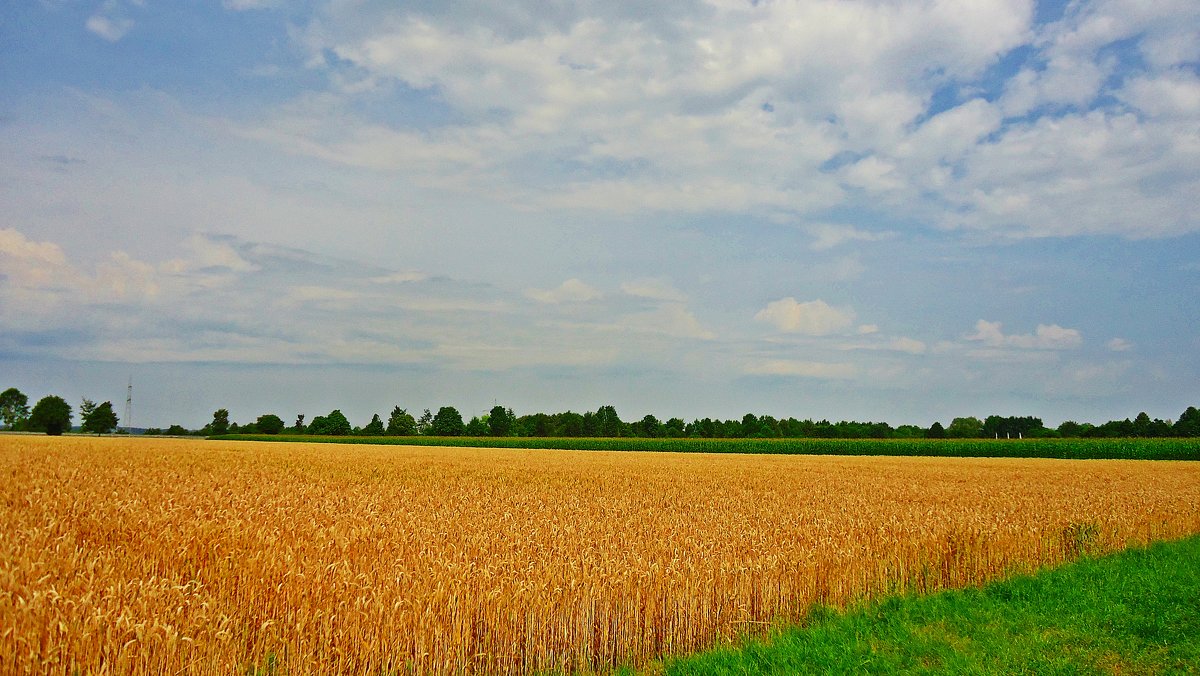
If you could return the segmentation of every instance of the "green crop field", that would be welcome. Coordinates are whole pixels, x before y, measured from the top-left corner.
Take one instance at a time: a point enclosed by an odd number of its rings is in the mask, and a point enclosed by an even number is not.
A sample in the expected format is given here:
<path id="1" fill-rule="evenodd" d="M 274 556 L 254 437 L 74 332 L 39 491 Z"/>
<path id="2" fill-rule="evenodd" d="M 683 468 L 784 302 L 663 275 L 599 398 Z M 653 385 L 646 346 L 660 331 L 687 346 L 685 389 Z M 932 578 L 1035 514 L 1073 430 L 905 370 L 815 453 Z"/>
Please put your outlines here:
<path id="1" fill-rule="evenodd" d="M 1200 438 L 1181 438 L 999 439 L 918 439 L 896 440 L 856 439 L 713 439 L 545 437 L 376 437 L 293 435 L 227 435 L 216 438 L 240 440 L 319 443 L 383 444 L 422 446 L 507 448 L 613 451 L 814 455 L 981 457 L 1093 459 L 1200 460 Z"/>

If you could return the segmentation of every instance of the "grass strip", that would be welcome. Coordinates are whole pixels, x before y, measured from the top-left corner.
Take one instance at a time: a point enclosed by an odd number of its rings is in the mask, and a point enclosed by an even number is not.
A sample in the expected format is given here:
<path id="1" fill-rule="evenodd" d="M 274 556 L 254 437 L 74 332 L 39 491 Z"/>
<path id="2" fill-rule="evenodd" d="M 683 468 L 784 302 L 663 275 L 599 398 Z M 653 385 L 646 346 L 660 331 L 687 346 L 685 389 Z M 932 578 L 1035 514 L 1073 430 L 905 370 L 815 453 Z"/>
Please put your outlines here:
<path id="1" fill-rule="evenodd" d="M 1094 459 L 1200 460 L 1200 438 L 1127 438 L 994 440 L 990 439 L 749 439 L 541 437 L 379 437 L 300 435 L 222 435 L 213 439 L 313 443 L 337 443 L 563 450 L 628 451 L 814 455 L 974 457 Z"/>
<path id="2" fill-rule="evenodd" d="M 695 674 L 922 673 L 1001 674 L 1131 674 L 1200 673 L 1200 536 L 1094 559 L 1088 559 L 1054 569 L 970 589 L 943 592 L 932 596 L 895 598 L 843 612 L 827 608 L 814 609 L 805 626 L 781 631 L 761 640 L 750 639 L 742 645 L 669 660 L 651 669 L 672 676 Z"/>

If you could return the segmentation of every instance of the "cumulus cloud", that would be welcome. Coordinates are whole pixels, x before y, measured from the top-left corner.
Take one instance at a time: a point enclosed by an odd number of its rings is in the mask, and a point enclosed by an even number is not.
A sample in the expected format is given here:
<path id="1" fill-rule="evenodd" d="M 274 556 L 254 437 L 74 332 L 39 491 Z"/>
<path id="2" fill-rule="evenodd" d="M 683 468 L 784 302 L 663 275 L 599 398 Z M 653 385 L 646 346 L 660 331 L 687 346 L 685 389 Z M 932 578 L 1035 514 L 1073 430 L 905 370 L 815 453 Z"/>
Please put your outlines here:
<path id="1" fill-rule="evenodd" d="M 0 229 L 0 254 L 15 260 L 28 261 L 55 266 L 63 265 L 66 259 L 61 247 L 51 242 L 35 242 L 30 240 L 22 233 L 13 228 Z"/>
<path id="2" fill-rule="evenodd" d="M 664 301 L 683 302 L 687 301 L 687 296 L 677 289 L 667 280 L 660 278 L 645 278 L 622 283 L 620 288 L 625 293 L 637 297 Z"/>
<path id="3" fill-rule="evenodd" d="M 119 41 L 134 27 L 134 22 L 125 16 L 123 3 L 118 0 L 105 0 L 97 10 L 86 20 L 85 25 L 87 30 L 107 41 L 114 43 Z M 132 0 L 133 5 L 140 5 L 142 0 Z"/>
<path id="4" fill-rule="evenodd" d="M 855 313 L 850 308 L 836 308 L 819 299 L 811 301 L 799 302 L 793 297 L 786 297 L 769 303 L 755 315 L 754 320 L 772 325 L 781 332 L 818 336 L 827 335 L 844 331 L 853 324 Z"/>
<path id="5" fill-rule="evenodd" d="M 650 311 L 629 315 L 620 319 L 618 325 L 624 329 L 640 332 L 661 334 L 683 338 L 710 340 L 716 338 L 716 334 L 704 327 L 691 311 L 679 303 L 666 303 L 660 307 Z"/>
<path id="6" fill-rule="evenodd" d="M 926 344 L 922 341 L 906 337 L 896 337 L 885 344 L 886 349 L 912 354 L 923 354 L 926 350 Z"/>
<path id="7" fill-rule="evenodd" d="M 233 11 L 243 11 L 257 9 L 267 9 L 281 6 L 282 0 L 222 0 L 222 6 Z"/>
<path id="8" fill-rule="evenodd" d="M 827 223 L 808 225 L 804 229 L 815 238 L 809 248 L 815 251 L 825 251 L 849 242 L 870 242 L 890 239 L 896 235 L 891 232 L 873 232 L 864 230 L 851 225 Z"/>
<path id="9" fill-rule="evenodd" d="M 540 303 L 550 304 L 571 303 L 580 303 L 595 300 L 602 297 L 602 292 L 576 278 L 572 278 L 565 281 L 557 287 L 552 289 L 529 289 L 525 292 L 528 297 Z"/>
<path id="10" fill-rule="evenodd" d="M 852 364 L 779 359 L 761 361 L 749 364 L 745 367 L 744 372 L 749 375 L 793 377 L 835 380 L 850 379 L 858 373 L 858 368 Z"/>
<path id="11" fill-rule="evenodd" d="M 304 97 L 257 124 L 239 124 L 241 135 L 327 161 L 402 175 L 426 185 L 488 195 L 525 208 L 571 209 L 629 214 L 730 212 L 801 218 L 841 206 L 872 208 L 884 203 L 899 219 L 1019 237 L 1098 233 L 1157 238 L 1198 229 L 1185 207 L 1200 185 L 1187 120 L 1194 118 L 1194 72 L 1177 66 L 1193 56 L 1197 10 L 1185 2 L 1136 11 L 1124 2 L 1073 4 L 1061 20 L 1037 27 L 1030 0 L 986 0 L 967 9 L 942 3 L 674 3 L 653 13 L 630 3 L 587 3 L 546 7 L 518 1 L 502 10 L 477 2 L 415 7 L 328 3 L 296 35 L 313 68 L 329 75 L 330 91 Z M 355 102 L 383 96 L 397 85 L 446 109 L 445 121 L 384 123 L 358 114 Z M 826 250 L 843 243 L 882 238 L 850 224 L 843 229 L 816 228 L 813 249 Z M 1131 40 L 1145 58 L 1144 72 L 1114 78 L 1115 61 L 1104 51 Z M 1031 50 L 1022 68 L 998 85 L 988 69 L 1021 45 Z M 232 9 L 261 5 L 263 0 L 225 0 Z M 934 105 L 938 92 L 957 92 L 957 99 Z"/>
<path id="12" fill-rule="evenodd" d="M 1050 350 L 1072 349 L 1082 345 L 1082 337 L 1079 331 L 1054 324 L 1047 325 L 1039 324 L 1033 334 L 1017 334 L 1009 335 L 1003 334 L 1001 322 L 989 322 L 980 318 L 976 325 L 974 333 L 967 336 L 967 340 L 981 342 L 987 347 L 998 348 L 1007 347 L 1025 349 Z"/>
<path id="13" fill-rule="evenodd" d="M 86 28 L 96 35 L 110 42 L 116 42 L 123 38 L 133 27 L 133 21 L 128 19 L 112 18 L 100 15 L 94 15 L 86 21 Z"/>
<path id="14" fill-rule="evenodd" d="M 1124 352 L 1133 349 L 1133 344 L 1126 339 L 1115 337 L 1106 344 L 1109 350 L 1116 352 Z"/>

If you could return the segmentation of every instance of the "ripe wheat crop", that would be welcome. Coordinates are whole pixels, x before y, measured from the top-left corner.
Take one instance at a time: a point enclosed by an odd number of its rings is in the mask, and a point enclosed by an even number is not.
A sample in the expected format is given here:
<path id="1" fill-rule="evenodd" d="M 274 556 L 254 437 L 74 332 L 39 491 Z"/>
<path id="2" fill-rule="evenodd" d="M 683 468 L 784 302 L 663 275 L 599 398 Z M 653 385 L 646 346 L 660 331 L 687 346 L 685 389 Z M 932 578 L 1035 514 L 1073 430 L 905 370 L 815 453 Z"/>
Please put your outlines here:
<path id="1" fill-rule="evenodd" d="M 614 453 L 313 444 L 265 444 L 184 440 L 6 437 L 0 447 L 0 673 L 228 673 L 264 669 L 287 673 L 521 673 L 538 670 L 594 671 L 732 640 L 778 620 L 799 619 L 816 603 L 843 604 L 879 594 L 967 585 L 1133 544 L 1200 532 L 1200 463 L 1170 462 Z"/>

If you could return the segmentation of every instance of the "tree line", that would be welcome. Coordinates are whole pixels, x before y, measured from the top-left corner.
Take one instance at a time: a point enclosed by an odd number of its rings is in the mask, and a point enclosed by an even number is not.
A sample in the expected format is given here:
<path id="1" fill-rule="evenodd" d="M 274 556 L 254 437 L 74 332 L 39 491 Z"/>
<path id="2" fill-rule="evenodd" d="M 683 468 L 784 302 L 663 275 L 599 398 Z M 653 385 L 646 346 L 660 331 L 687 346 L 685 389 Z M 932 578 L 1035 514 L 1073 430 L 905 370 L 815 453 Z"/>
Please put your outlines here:
<path id="1" fill-rule="evenodd" d="M 443 406 L 434 413 L 427 408 L 416 418 L 401 406 L 395 406 L 385 422 L 377 413 L 364 426 L 354 426 L 339 409 L 305 423 L 305 415 L 299 415 L 290 427 L 274 413 L 261 416 L 254 422 L 240 426 L 230 421 L 227 408 L 215 411 L 212 422 L 194 433 L 201 435 L 242 434 L 298 434 L 340 436 L 455 436 L 705 438 L 834 438 L 857 439 L 967 438 L 1142 437 L 1200 437 L 1200 410 L 1191 406 L 1175 421 L 1152 419 L 1143 411 L 1134 418 L 1097 424 L 1067 421 L 1054 428 L 1046 428 L 1041 418 L 1029 416 L 958 417 L 945 426 L 936 421 L 928 428 L 915 425 L 892 426 L 884 422 L 779 419 L 766 415 L 745 414 L 740 420 L 698 419 L 688 422 L 676 417 L 663 421 L 651 414 L 634 421 L 622 421 L 613 405 L 606 405 L 593 412 L 538 413 L 516 416 L 511 408 L 495 405 L 488 413 L 465 420 L 453 406 Z M 177 425 L 164 433 L 188 433 Z"/>
<path id="2" fill-rule="evenodd" d="M 0 420 L 6 430 L 38 432 L 53 435 L 59 435 L 72 430 L 73 408 L 60 396 L 49 395 L 40 400 L 30 409 L 27 395 L 15 388 L 10 388 L 0 393 Z M 80 431 L 89 433 L 102 434 L 111 433 L 117 429 L 119 420 L 109 400 L 99 404 L 84 397 L 79 407 L 79 414 L 81 422 Z"/>
<path id="3" fill-rule="evenodd" d="M 417 417 L 397 404 L 385 420 L 378 413 L 362 426 L 356 426 L 338 409 L 308 420 L 300 413 L 291 425 L 274 413 L 263 414 L 253 421 L 240 425 L 231 420 L 227 408 L 215 410 L 211 423 L 191 431 L 180 425 L 144 430 L 148 434 L 211 436 L 229 434 L 295 434 L 333 436 L 454 436 L 712 438 L 782 438 L 909 439 L 916 438 L 1193 437 L 1200 436 L 1200 410 L 1189 406 L 1176 421 L 1151 419 L 1144 411 L 1132 419 L 1114 420 L 1098 425 L 1068 421 L 1049 429 L 1038 416 L 956 417 L 945 427 L 938 421 L 926 428 L 916 425 L 892 426 L 885 422 L 833 421 L 774 417 L 747 413 L 739 420 L 669 418 L 664 421 L 651 414 L 634 421 L 623 421 L 613 406 L 605 405 L 593 412 L 536 413 L 517 416 L 511 408 L 496 405 L 487 413 L 465 419 L 454 406 L 442 406 L 435 413 L 425 408 Z M 72 430 L 73 409 L 58 396 L 46 396 L 30 410 L 27 397 L 14 387 L 0 393 L 0 420 L 6 429 L 59 434 Z M 97 404 L 85 398 L 80 405 L 81 431 L 102 434 L 118 430 L 118 421 L 110 401 Z"/>

